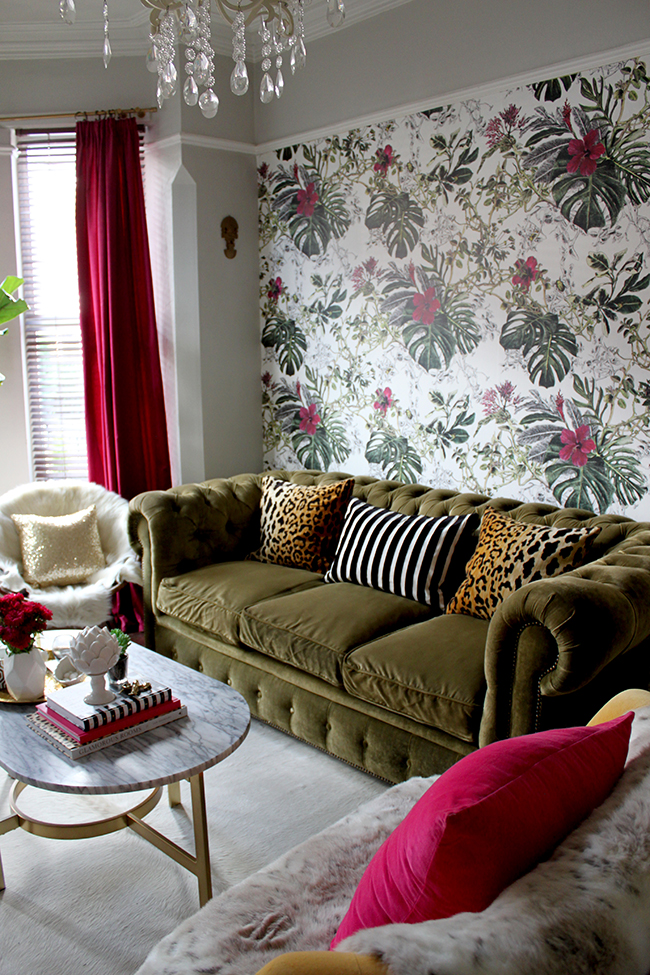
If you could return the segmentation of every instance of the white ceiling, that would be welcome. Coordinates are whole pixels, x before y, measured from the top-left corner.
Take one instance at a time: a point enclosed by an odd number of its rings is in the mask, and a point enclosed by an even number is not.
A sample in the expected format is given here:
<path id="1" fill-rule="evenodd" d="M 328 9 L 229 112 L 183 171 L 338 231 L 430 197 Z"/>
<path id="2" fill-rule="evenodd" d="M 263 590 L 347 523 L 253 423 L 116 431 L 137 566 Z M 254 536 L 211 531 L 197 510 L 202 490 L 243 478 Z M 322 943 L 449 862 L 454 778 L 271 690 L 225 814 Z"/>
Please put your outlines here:
<path id="1" fill-rule="evenodd" d="M 103 37 L 102 0 L 76 0 L 77 17 L 74 25 L 66 25 L 60 17 L 58 0 L 0 0 L 0 59 L 13 59 L 101 56 Z M 136 0 L 108 0 L 111 48 L 114 56 L 144 54 L 148 48 L 149 12 Z M 346 27 L 411 0 L 346 0 Z M 325 34 L 331 30 L 327 24 L 325 0 L 307 0 L 305 14 L 305 31 L 307 42 Z M 217 53 L 227 54 L 231 53 L 232 29 L 214 12 L 213 19 L 213 45 Z"/>

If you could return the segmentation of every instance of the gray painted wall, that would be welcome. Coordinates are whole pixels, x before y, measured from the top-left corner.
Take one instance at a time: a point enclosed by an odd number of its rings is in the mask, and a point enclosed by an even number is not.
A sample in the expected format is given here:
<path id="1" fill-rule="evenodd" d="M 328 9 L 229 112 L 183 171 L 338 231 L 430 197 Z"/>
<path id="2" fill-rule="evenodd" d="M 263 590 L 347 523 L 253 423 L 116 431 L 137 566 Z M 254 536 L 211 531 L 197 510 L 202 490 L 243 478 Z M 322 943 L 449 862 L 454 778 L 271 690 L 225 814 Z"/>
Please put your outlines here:
<path id="1" fill-rule="evenodd" d="M 275 142 L 325 127 L 340 129 L 345 121 L 370 114 L 397 115 L 402 106 L 423 100 L 436 100 L 450 93 L 532 71 L 538 76 L 540 69 L 650 38 L 650 17 L 646 0 L 517 0 L 413 0 L 374 18 L 329 34 L 311 44 L 307 37 L 307 65 L 295 78 L 287 74 L 284 96 L 267 107 L 255 101 L 255 134 L 257 143 Z M 347 0 L 349 10 L 355 0 Z"/>

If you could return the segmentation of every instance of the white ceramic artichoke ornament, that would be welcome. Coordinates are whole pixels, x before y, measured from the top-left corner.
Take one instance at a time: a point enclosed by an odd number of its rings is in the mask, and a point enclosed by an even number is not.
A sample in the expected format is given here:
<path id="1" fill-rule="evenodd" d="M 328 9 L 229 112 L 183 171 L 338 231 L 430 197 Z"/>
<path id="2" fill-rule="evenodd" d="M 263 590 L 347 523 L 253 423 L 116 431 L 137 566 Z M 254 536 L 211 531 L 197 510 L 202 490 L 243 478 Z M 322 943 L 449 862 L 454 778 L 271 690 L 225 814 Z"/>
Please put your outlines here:
<path id="1" fill-rule="evenodd" d="M 106 673 L 116 662 L 120 653 L 120 646 L 117 640 L 106 627 L 91 626 L 84 629 L 71 640 L 69 654 L 77 670 L 90 676 L 91 684 L 91 692 L 83 698 L 87 704 L 94 705 L 108 704 L 115 699 L 115 694 L 106 687 L 105 678 Z"/>

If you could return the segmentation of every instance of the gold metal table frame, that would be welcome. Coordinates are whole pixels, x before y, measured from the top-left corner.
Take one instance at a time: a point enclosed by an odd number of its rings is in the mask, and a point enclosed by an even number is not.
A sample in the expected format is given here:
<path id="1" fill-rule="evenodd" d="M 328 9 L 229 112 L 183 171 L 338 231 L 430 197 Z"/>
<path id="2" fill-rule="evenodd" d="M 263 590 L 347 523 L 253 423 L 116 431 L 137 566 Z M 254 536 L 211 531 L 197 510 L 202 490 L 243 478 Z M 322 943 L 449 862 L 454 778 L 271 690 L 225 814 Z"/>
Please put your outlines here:
<path id="1" fill-rule="evenodd" d="M 36 819 L 20 809 L 18 799 L 26 787 L 37 788 L 15 779 L 10 794 L 10 808 L 13 814 L 0 822 L 0 836 L 17 828 L 21 828 L 32 834 L 52 839 L 83 839 L 103 835 L 126 828 L 130 828 L 190 872 L 196 876 L 198 881 L 200 907 L 204 906 L 212 895 L 211 873 L 203 772 L 187 777 L 190 787 L 195 851 L 193 855 L 143 821 L 144 817 L 156 807 L 162 795 L 163 786 L 157 786 L 135 806 L 107 818 L 80 823 L 51 823 Z M 181 804 L 180 779 L 168 784 L 168 800 L 171 807 Z M 0 856 L 0 891 L 6 888 Z"/>

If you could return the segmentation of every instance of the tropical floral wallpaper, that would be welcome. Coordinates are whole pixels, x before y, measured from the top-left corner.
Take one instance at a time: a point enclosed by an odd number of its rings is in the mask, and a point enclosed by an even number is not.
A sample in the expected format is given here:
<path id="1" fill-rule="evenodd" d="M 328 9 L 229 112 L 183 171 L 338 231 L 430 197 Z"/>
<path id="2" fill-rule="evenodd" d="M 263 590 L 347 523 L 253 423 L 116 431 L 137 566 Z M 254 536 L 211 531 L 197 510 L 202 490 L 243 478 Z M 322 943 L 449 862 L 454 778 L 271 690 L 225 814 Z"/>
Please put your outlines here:
<path id="1" fill-rule="evenodd" d="M 650 518 L 650 83 L 643 59 L 632 60 L 442 107 L 265 154 L 259 160 L 259 183 L 265 463 L 268 467 L 306 467 L 358 473 Z"/>

